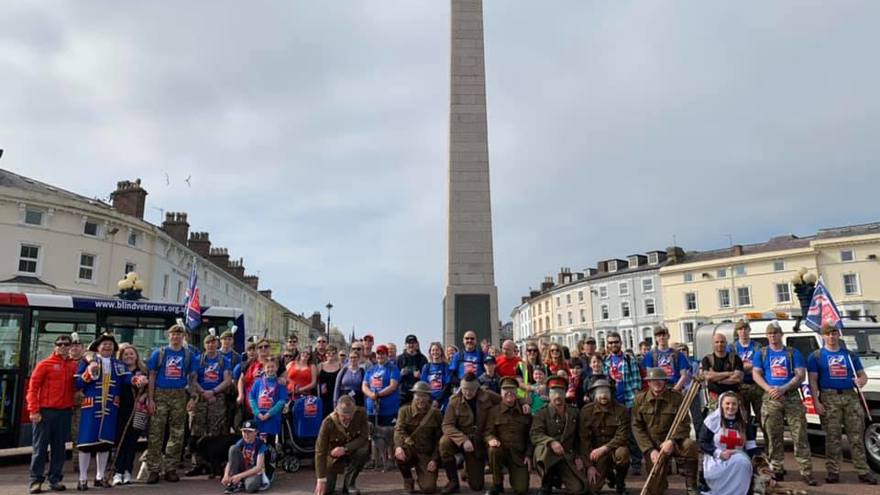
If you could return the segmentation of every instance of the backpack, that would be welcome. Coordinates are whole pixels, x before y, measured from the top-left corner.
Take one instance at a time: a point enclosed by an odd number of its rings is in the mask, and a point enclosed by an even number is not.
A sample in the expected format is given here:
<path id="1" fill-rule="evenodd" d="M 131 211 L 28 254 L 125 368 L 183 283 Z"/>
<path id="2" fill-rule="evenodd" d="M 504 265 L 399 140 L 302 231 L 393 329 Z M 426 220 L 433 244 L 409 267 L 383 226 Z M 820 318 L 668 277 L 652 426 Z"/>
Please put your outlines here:
<path id="1" fill-rule="evenodd" d="M 790 376 L 794 376 L 793 358 L 793 354 L 788 346 L 783 346 L 783 350 L 786 352 L 788 372 Z M 761 347 L 760 351 L 761 361 L 760 361 L 762 370 L 764 367 L 764 363 L 766 359 L 769 347 Z"/>
<path id="2" fill-rule="evenodd" d="M 849 364 L 851 364 L 853 368 L 848 368 L 848 372 L 854 370 L 854 365 L 852 359 L 852 352 L 845 348 L 841 346 L 841 350 L 845 351 L 846 354 L 849 360 Z M 811 354 L 814 359 L 817 363 L 820 363 L 821 356 L 821 352 L 822 348 L 814 350 Z"/>
<path id="3" fill-rule="evenodd" d="M 729 371 L 733 371 L 735 368 L 735 360 L 738 355 L 734 352 L 727 351 L 727 355 L 726 360 L 729 365 L 730 369 Z M 707 356 L 708 358 L 711 370 L 714 371 L 715 365 L 715 353 L 713 352 Z"/>
<path id="4" fill-rule="evenodd" d="M 192 354 L 189 346 L 184 344 L 183 348 L 184 354 L 184 364 L 185 374 L 188 376 L 191 368 L 191 360 Z M 164 367 L 165 361 L 165 349 L 169 346 L 163 346 L 159 348 L 158 365 L 156 371 L 157 374 Z"/>

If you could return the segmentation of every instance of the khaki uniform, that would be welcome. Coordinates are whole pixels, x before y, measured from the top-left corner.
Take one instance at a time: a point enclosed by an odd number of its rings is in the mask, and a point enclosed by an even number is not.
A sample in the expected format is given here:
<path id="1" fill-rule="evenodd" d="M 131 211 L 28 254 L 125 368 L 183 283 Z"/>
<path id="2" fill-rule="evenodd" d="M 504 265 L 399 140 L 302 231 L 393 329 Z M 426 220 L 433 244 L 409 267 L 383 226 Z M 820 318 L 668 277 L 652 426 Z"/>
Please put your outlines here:
<path id="1" fill-rule="evenodd" d="M 579 436 L 578 432 L 579 412 L 575 407 L 567 404 L 564 416 L 557 414 L 556 409 L 551 403 L 534 415 L 530 432 L 530 436 L 534 449 L 534 461 L 536 469 L 543 479 L 542 483 L 544 487 L 550 487 L 561 482 L 569 493 L 581 493 L 585 491 L 587 486 L 585 477 L 581 471 L 577 469 L 575 461 Z M 562 456 L 555 454 L 550 445 L 554 440 L 562 444 L 564 451 Z"/>
<path id="2" fill-rule="evenodd" d="M 592 466 L 598 470 L 600 476 L 596 484 L 591 484 L 590 490 L 596 492 L 603 486 L 605 478 L 612 478 L 613 467 L 625 473 L 630 461 L 628 441 L 630 427 L 629 414 L 625 407 L 613 402 L 603 406 L 597 402 L 593 402 L 584 406 L 581 411 L 579 429 L 580 437 L 579 452 L 583 459 L 587 469 Z M 611 451 L 602 457 L 594 465 L 590 459 L 592 451 L 605 445 Z"/>
<path id="3" fill-rule="evenodd" d="M 865 415 L 863 407 L 857 393 L 854 389 L 839 391 L 831 389 L 821 389 L 819 397 L 827 412 L 820 418 L 825 434 L 825 444 L 826 468 L 829 473 L 839 473 L 842 456 L 840 441 L 845 430 L 850 446 L 852 461 L 856 471 L 860 476 L 870 473 L 867 461 L 863 439 L 865 427 Z"/>
<path id="4" fill-rule="evenodd" d="M 784 454 L 784 423 L 788 423 L 794 445 L 794 454 L 800 468 L 800 473 L 805 476 L 812 474 L 811 452 L 807 438 L 806 410 L 796 389 L 787 393 L 783 399 L 775 400 L 765 393 L 763 398 L 762 411 L 762 423 L 768 435 L 767 446 L 772 469 L 776 472 L 781 472 L 783 468 Z"/>
<path id="5" fill-rule="evenodd" d="M 184 430 L 186 426 L 187 418 L 186 406 L 187 402 L 187 393 L 185 389 L 163 389 L 157 388 L 154 392 L 154 400 L 157 412 L 150 418 L 150 423 L 146 461 L 148 472 L 160 472 L 164 468 L 165 472 L 175 471 L 180 460 L 184 442 Z M 166 426 L 169 430 L 168 439 L 164 449 L 164 460 L 163 457 L 163 443 L 165 438 Z"/>
<path id="6" fill-rule="evenodd" d="M 368 459 L 369 453 L 369 435 L 367 414 L 364 408 L 357 407 L 348 428 L 343 426 L 336 412 L 331 413 L 328 417 L 323 420 L 315 445 L 315 471 L 317 479 L 326 478 L 327 482 L 327 493 L 332 493 L 335 489 L 337 475 L 344 472 L 343 488 L 350 489 L 354 487 L 357 477 Z M 330 452 L 337 447 L 345 447 L 348 454 L 338 458 L 331 457 Z"/>
<path id="7" fill-rule="evenodd" d="M 228 433 L 227 417 L 227 413 L 225 401 L 225 394 L 218 394 L 214 402 L 210 403 L 206 401 L 200 396 L 189 414 L 190 436 L 194 440 L 204 437 L 210 437 L 222 435 Z M 192 452 L 192 466 L 206 465 L 193 447 Z"/>
<path id="8" fill-rule="evenodd" d="M 514 492 L 518 495 L 523 495 L 528 492 L 529 482 L 529 471 L 525 459 L 530 456 L 529 439 L 532 417 L 522 412 L 522 404 L 517 400 L 513 405 L 509 407 L 502 403 L 495 406 L 490 409 L 484 436 L 487 445 L 490 440 L 496 439 L 501 442 L 501 447 L 488 447 L 488 459 L 493 478 L 493 484 L 497 487 L 503 486 L 503 471 L 505 467 L 509 473 L 509 483 Z"/>
<path id="9" fill-rule="evenodd" d="M 486 461 L 486 452 L 483 434 L 486 429 L 489 410 L 500 401 L 500 395 L 482 389 L 477 392 L 476 398 L 476 416 L 473 412 L 461 392 L 456 393 L 449 401 L 442 423 L 443 436 L 439 443 L 439 451 L 442 462 L 446 465 L 455 461 L 455 454 L 461 452 L 464 456 L 469 485 L 472 490 L 482 490 L 484 485 L 484 469 Z M 464 452 L 462 446 L 466 440 L 470 440 L 474 447 L 473 453 Z"/>
<path id="10" fill-rule="evenodd" d="M 440 411 L 429 404 L 426 413 L 417 413 L 412 402 L 400 408 L 394 430 L 394 445 L 395 449 L 399 447 L 405 451 L 407 459 L 405 462 L 397 461 L 398 466 L 404 478 L 411 478 L 413 467 L 416 471 L 416 475 L 419 486 L 423 493 L 432 493 L 436 490 L 440 459 L 438 448 L 438 443 L 442 435 L 442 419 Z M 427 470 L 428 464 L 433 460 L 437 467 L 432 473 Z"/>
<path id="11" fill-rule="evenodd" d="M 651 465 L 650 452 L 655 449 L 659 449 L 660 445 L 665 441 L 677 413 L 683 402 L 683 394 L 667 388 L 661 395 L 657 396 L 650 390 L 643 391 L 636 396 L 632 413 L 632 430 L 639 448 L 643 454 L 649 466 Z M 685 476 L 687 486 L 696 486 L 698 450 L 696 442 L 689 437 L 691 426 L 689 416 L 685 414 L 683 419 L 671 437 L 675 445 L 672 456 L 681 459 L 680 465 Z M 660 474 L 660 484 L 664 492 L 668 486 L 667 474 L 665 471 Z"/>

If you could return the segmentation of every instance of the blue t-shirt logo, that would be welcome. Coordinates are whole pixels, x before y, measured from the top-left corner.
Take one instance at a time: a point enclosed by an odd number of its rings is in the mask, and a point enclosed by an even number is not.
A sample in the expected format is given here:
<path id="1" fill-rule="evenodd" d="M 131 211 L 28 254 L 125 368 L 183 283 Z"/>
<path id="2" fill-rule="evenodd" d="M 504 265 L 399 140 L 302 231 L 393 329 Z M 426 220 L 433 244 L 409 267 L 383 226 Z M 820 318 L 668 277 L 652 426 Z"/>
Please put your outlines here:
<path id="1" fill-rule="evenodd" d="M 828 369 L 829 377 L 833 379 L 846 379 L 849 375 L 849 371 L 845 362 L 845 355 L 829 354 L 827 357 Z"/>
<path id="2" fill-rule="evenodd" d="M 183 356 L 179 356 L 167 355 L 164 370 L 165 378 L 174 380 L 179 379 L 183 376 Z"/>

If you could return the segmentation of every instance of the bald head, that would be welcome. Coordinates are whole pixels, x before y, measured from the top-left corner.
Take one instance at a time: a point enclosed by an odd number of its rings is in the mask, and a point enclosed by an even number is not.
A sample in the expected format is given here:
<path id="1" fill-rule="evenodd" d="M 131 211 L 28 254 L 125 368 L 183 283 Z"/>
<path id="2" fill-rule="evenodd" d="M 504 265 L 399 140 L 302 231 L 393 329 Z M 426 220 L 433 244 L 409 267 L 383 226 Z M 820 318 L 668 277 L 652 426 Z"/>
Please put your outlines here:
<path id="1" fill-rule="evenodd" d="M 502 352 L 505 357 L 510 358 L 515 357 L 516 353 L 516 349 L 515 345 L 513 341 L 508 339 L 502 343 Z"/>

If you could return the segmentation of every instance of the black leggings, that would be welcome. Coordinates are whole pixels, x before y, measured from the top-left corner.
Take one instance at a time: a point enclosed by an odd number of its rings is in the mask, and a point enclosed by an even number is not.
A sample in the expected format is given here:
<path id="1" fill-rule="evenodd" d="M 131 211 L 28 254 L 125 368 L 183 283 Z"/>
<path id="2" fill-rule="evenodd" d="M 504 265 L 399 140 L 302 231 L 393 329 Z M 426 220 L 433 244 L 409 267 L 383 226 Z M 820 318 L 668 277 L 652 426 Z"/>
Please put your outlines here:
<path id="1" fill-rule="evenodd" d="M 133 475 L 137 473 L 132 473 L 136 456 L 137 446 L 138 439 L 143 432 L 129 427 L 124 438 L 119 445 L 115 462 L 115 472 L 121 474 L 127 472 Z"/>

